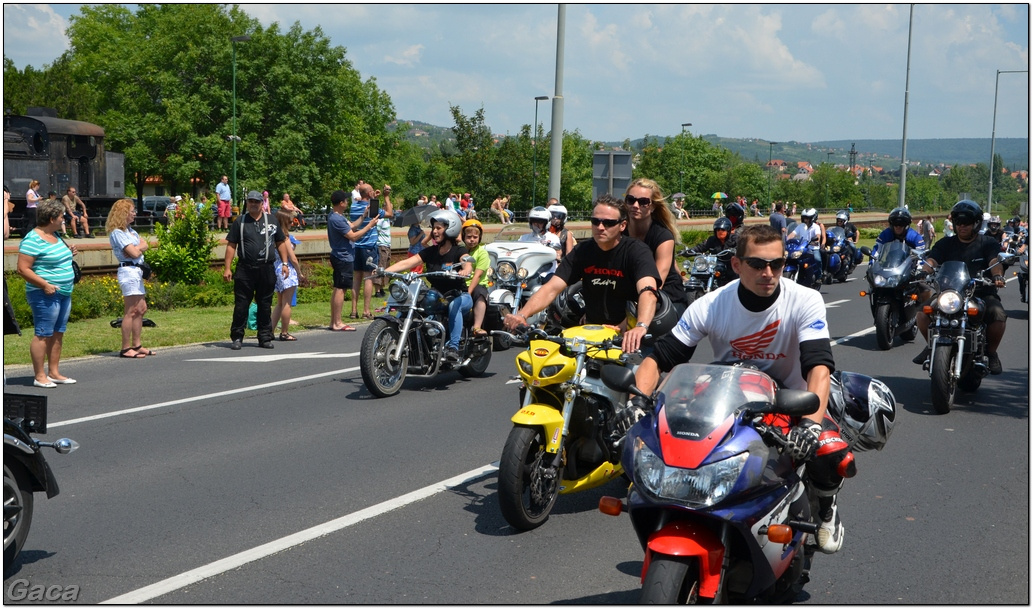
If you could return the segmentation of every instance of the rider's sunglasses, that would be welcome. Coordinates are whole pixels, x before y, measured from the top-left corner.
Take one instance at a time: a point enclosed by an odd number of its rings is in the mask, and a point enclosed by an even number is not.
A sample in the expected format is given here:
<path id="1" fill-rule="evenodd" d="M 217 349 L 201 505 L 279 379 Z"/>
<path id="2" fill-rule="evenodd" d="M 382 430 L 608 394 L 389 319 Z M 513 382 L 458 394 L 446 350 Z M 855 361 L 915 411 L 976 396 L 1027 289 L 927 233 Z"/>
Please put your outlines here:
<path id="1" fill-rule="evenodd" d="M 552 219 L 556 219 L 561 220 L 565 219 L 565 214 L 563 214 L 559 212 L 552 212 L 551 215 Z"/>
<path id="2" fill-rule="evenodd" d="M 622 221 L 619 219 L 606 219 L 594 217 L 591 217 L 590 220 L 592 226 L 599 226 L 600 224 L 607 228 L 611 228 L 616 226 Z"/>
<path id="3" fill-rule="evenodd" d="M 652 200 L 648 197 L 641 197 L 637 198 L 630 195 L 626 195 L 625 200 L 626 205 L 631 206 L 637 205 L 640 207 L 645 207 L 651 204 Z"/>
<path id="4" fill-rule="evenodd" d="M 770 260 L 757 257 L 746 257 L 741 260 L 754 270 L 762 271 L 767 267 L 771 268 L 772 272 L 779 272 L 784 266 L 786 261 L 785 258 L 778 258 Z"/>
<path id="5" fill-rule="evenodd" d="M 896 227 L 906 227 L 910 225 L 910 222 L 904 221 L 894 221 L 889 223 L 891 224 L 889 225 Z"/>

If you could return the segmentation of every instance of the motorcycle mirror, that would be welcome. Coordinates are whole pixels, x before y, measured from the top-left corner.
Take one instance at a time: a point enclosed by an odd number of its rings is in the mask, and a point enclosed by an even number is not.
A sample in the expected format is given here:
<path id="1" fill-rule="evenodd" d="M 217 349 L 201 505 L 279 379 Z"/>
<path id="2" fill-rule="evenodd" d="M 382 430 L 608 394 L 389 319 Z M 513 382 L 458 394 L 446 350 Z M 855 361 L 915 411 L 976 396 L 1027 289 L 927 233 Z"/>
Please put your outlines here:
<path id="1" fill-rule="evenodd" d="M 463 256 L 462 256 L 460 260 L 465 263 L 467 262 L 471 263 L 475 263 L 475 258 L 468 254 Z"/>
<path id="2" fill-rule="evenodd" d="M 820 400 L 818 396 L 810 391 L 800 390 L 782 389 L 777 392 L 775 398 L 774 410 L 778 413 L 790 416 L 803 416 L 815 413 L 820 407 Z"/>
<path id="3" fill-rule="evenodd" d="M 862 246 L 858 249 L 863 255 L 871 257 L 872 250 L 867 246 Z"/>
<path id="4" fill-rule="evenodd" d="M 617 391 L 630 393 L 637 396 L 648 397 L 635 386 L 635 377 L 633 372 L 629 368 L 613 364 L 607 364 L 602 367 L 600 377 L 604 385 L 613 390 Z"/>

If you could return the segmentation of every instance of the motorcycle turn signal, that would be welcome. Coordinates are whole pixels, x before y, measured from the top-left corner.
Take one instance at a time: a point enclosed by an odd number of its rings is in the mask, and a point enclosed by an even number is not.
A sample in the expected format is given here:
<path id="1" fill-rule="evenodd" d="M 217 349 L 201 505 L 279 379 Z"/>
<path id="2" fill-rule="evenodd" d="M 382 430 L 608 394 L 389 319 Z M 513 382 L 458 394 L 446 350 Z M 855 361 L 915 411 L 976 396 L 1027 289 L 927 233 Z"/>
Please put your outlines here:
<path id="1" fill-rule="evenodd" d="M 599 499 L 599 511 L 605 514 L 613 516 L 619 516 L 624 510 L 624 504 L 622 500 L 618 498 L 609 496 L 605 496 Z"/>

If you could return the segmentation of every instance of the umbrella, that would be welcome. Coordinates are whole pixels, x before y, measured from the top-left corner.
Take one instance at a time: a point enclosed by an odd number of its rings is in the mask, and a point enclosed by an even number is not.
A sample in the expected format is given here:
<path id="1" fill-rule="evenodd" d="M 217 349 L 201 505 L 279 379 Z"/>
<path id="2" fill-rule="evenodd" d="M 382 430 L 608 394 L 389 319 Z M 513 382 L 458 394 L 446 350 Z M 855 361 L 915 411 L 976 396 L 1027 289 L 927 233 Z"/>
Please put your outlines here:
<path id="1" fill-rule="evenodd" d="M 671 195 L 672 200 L 683 199 L 685 198 L 685 194 L 681 192 L 678 192 Z"/>
<path id="2" fill-rule="evenodd" d="M 438 205 L 428 204 L 414 207 L 406 210 L 396 216 L 392 225 L 396 227 L 408 226 L 421 223 L 434 212 L 439 210 Z"/>
<path id="3" fill-rule="evenodd" d="M 715 192 L 711 197 L 711 198 L 716 199 L 724 199 L 729 198 L 727 194 L 723 192 Z"/>

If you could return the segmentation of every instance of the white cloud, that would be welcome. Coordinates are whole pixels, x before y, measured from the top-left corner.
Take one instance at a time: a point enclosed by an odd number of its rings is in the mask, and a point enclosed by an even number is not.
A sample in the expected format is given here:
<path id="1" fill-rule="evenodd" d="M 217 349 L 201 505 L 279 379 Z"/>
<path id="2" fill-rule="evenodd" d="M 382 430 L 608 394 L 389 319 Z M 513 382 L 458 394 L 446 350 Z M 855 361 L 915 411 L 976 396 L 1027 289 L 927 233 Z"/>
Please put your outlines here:
<path id="1" fill-rule="evenodd" d="M 4 54 L 13 60 L 16 67 L 22 70 L 27 64 L 41 69 L 44 64 L 50 64 L 70 47 L 65 33 L 68 23 L 47 4 L 4 4 L 3 8 L 4 22 Z M 15 57 L 9 50 L 17 52 Z"/>
<path id="2" fill-rule="evenodd" d="M 412 67 L 419 63 L 424 47 L 421 43 L 404 48 L 398 56 L 387 55 L 383 58 L 387 62 L 405 66 Z"/>

